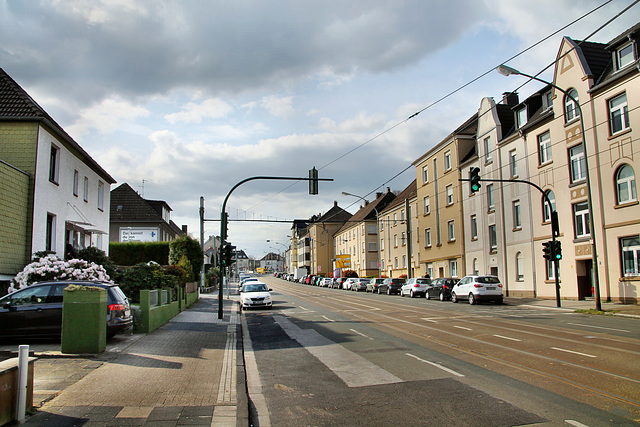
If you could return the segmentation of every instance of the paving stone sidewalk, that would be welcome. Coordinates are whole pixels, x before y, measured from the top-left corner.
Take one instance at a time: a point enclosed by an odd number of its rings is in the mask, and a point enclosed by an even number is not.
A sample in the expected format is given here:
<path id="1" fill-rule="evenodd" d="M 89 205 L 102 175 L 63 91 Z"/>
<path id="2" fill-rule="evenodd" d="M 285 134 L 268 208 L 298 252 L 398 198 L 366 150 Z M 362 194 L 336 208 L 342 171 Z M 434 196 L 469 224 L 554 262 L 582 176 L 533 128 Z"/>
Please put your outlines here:
<path id="1" fill-rule="evenodd" d="M 225 299 L 223 319 L 218 319 L 218 300 L 212 295 L 202 294 L 199 302 L 175 317 L 166 325 L 137 339 L 122 351 L 108 355 L 99 361 L 84 360 L 77 363 L 87 363 L 87 372 L 77 373 L 83 377 L 65 388 L 53 398 L 43 404 L 34 415 L 28 418 L 26 424 L 48 426 L 122 426 L 126 425 L 153 426 L 204 425 L 227 426 L 248 426 L 248 410 L 242 352 L 242 337 L 236 302 Z"/>

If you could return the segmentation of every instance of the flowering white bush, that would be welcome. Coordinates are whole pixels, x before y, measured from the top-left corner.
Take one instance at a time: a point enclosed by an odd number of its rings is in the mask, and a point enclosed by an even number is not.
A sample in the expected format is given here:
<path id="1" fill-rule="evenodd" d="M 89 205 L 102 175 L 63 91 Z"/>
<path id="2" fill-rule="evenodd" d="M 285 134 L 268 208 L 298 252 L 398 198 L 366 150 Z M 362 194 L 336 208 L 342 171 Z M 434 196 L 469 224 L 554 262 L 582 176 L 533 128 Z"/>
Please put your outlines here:
<path id="1" fill-rule="evenodd" d="M 113 283 L 106 271 L 102 266 L 94 263 L 79 259 L 73 259 L 66 261 L 61 260 L 51 254 L 27 265 L 21 272 L 17 274 L 8 290 L 9 293 L 26 287 L 34 283 L 42 281 L 63 279 L 70 280 L 96 280 L 106 282 Z"/>

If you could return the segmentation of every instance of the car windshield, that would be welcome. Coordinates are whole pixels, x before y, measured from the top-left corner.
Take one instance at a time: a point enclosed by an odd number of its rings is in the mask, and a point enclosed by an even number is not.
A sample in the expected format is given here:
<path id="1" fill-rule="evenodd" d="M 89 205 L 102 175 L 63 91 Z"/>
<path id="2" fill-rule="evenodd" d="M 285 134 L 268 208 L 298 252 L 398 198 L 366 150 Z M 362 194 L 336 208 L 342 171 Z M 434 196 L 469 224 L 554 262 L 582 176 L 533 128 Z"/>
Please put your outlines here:
<path id="1" fill-rule="evenodd" d="M 364 283 L 364 284 L 369 283 L 370 280 L 368 279 L 360 279 L 359 282 Z"/>
<path id="2" fill-rule="evenodd" d="M 419 278 L 415 280 L 417 281 L 416 282 L 420 284 L 427 284 L 431 283 L 431 280 L 429 279 L 423 278 Z"/>
<path id="3" fill-rule="evenodd" d="M 496 284 L 500 283 L 499 279 L 496 277 L 478 277 L 477 280 L 478 283 L 489 284 Z"/>
<path id="4" fill-rule="evenodd" d="M 244 292 L 265 292 L 268 290 L 265 284 L 248 284 L 244 286 L 243 291 Z"/>

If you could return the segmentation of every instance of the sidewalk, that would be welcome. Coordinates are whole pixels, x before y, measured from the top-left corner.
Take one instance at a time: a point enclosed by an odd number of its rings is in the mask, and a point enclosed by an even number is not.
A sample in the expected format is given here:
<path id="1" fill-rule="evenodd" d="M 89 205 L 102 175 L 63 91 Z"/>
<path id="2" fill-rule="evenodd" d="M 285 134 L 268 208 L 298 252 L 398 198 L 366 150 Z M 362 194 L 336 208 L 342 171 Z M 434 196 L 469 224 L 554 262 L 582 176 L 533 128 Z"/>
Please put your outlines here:
<path id="1" fill-rule="evenodd" d="M 530 306 L 568 311 L 573 312 L 577 310 L 583 311 L 595 310 L 595 299 L 581 300 L 560 300 L 561 307 L 557 307 L 557 303 L 555 299 L 542 299 L 528 298 L 506 297 L 505 304 L 517 306 Z M 636 318 L 640 319 L 640 305 L 634 304 L 624 304 L 601 301 L 601 308 L 607 315 Z"/>
<path id="2" fill-rule="evenodd" d="M 46 398 L 47 390 L 42 388 L 55 383 L 37 385 L 43 376 L 54 375 L 57 368 L 65 379 L 59 386 L 61 391 L 52 390 L 54 397 L 44 403 L 33 416 L 28 418 L 26 424 L 54 426 L 119 426 L 124 425 L 155 426 L 200 425 L 231 426 L 248 426 L 248 401 L 245 384 L 241 329 L 237 303 L 231 300 L 224 300 L 224 319 L 218 319 L 218 301 L 214 295 L 202 294 L 199 302 L 189 309 L 179 314 L 164 326 L 146 335 L 134 335 L 111 344 L 107 352 L 95 358 L 66 358 L 53 352 L 36 362 L 35 385 L 37 396 Z"/>

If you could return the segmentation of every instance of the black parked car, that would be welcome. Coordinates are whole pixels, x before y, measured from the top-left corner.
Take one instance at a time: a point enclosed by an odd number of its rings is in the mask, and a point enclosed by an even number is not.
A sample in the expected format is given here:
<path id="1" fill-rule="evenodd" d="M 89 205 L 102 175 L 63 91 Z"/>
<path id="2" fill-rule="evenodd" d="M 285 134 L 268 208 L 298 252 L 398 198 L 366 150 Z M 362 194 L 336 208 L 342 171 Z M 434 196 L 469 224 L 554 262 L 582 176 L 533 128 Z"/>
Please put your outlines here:
<path id="1" fill-rule="evenodd" d="M 432 280 L 430 285 L 428 286 L 426 296 L 427 299 L 433 298 L 437 298 L 441 301 L 451 300 L 451 291 L 453 287 L 458 281 L 457 279 L 449 278 L 437 278 Z"/>
<path id="2" fill-rule="evenodd" d="M 383 282 L 378 288 L 378 293 L 382 293 L 385 292 L 389 295 L 396 294 L 400 294 L 401 287 L 405 283 L 405 279 L 399 278 L 386 278 Z"/>
<path id="3" fill-rule="evenodd" d="M 31 285 L 0 298 L 0 336 L 7 337 L 49 337 L 60 338 L 62 329 L 62 319 L 63 289 L 70 285 L 95 286 L 107 289 L 107 336 L 111 337 L 132 327 L 133 323 L 133 318 L 128 300 L 118 285 L 101 282 L 87 281 L 52 281 L 38 283 Z"/>

